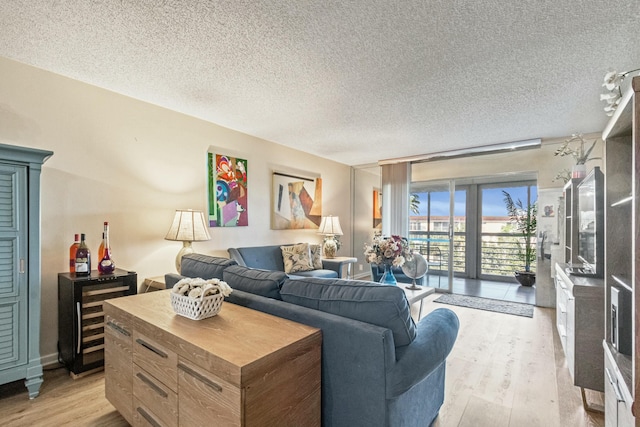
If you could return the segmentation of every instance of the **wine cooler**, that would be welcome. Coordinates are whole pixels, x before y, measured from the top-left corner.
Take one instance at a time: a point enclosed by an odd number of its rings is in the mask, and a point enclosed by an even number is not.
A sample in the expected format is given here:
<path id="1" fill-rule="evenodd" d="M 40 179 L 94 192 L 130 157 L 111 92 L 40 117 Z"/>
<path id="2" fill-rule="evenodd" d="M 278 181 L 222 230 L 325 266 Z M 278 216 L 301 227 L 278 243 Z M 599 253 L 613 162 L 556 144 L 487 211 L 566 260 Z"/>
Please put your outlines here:
<path id="1" fill-rule="evenodd" d="M 101 274 L 93 270 L 89 276 L 77 276 L 73 273 L 58 273 L 58 339 L 59 361 L 66 366 L 73 378 L 102 369 L 104 365 L 104 323 L 103 301 L 112 298 L 135 294 L 137 290 L 137 273 L 120 269 L 116 269 L 113 274 Z"/>

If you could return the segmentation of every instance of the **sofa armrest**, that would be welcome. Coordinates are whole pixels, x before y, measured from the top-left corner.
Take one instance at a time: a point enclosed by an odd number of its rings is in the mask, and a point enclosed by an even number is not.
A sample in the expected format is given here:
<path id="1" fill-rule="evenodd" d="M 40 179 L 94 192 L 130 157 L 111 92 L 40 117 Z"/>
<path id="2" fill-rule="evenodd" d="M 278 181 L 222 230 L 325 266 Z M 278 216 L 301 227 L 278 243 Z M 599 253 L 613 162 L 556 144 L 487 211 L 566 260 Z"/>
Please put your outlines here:
<path id="1" fill-rule="evenodd" d="M 228 248 L 228 253 L 230 257 L 230 259 L 235 260 L 238 265 L 247 267 L 246 266 L 246 264 L 242 256 L 238 250 L 237 248 Z"/>
<path id="2" fill-rule="evenodd" d="M 353 261 L 327 258 L 323 258 L 322 261 L 323 267 L 324 269 L 336 271 L 338 275 L 338 278 L 343 278 L 342 272 L 343 270 L 343 266 L 348 264 Z"/>
<path id="3" fill-rule="evenodd" d="M 173 287 L 176 283 L 182 279 L 183 279 L 187 277 L 176 273 L 169 273 L 165 274 L 165 280 L 166 288 L 169 289 L 173 288 Z"/>
<path id="4" fill-rule="evenodd" d="M 393 398 L 402 394 L 421 381 L 442 364 L 451 351 L 457 337 L 459 326 L 459 320 L 454 312 L 445 308 L 439 308 L 430 313 L 417 324 L 417 334 L 415 339 L 411 344 L 396 349 L 396 355 L 397 359 L 394 367 L 387 372 L 387 398 Z"/>

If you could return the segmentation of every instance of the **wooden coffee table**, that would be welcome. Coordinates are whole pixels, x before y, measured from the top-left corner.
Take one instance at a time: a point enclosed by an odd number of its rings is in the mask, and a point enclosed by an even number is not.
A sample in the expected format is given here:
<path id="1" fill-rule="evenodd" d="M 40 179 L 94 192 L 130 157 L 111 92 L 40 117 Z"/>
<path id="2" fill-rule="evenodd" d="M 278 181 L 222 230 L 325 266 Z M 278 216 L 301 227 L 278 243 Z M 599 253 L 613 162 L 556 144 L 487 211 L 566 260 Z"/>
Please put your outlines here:
<path id="1" fill-rule="evenodd" d="M 105 317 L 105 396 L 131 425 L 173 425 L 294 426 L 321 427 L 321 330 L 225 301 L 218 315 L 196 321 L 175 314 L 170 303 L 170 289 L 104 301 Z"/>

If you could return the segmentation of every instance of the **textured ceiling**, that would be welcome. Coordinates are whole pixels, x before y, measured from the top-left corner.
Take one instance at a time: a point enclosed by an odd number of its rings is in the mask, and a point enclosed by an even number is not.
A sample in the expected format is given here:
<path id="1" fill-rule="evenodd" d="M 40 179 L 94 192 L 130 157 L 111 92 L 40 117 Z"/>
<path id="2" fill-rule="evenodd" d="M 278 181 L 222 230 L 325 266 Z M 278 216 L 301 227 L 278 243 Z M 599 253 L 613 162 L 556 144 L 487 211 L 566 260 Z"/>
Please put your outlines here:
<path id="1" fill-rule="evenodd" d="M 600 96 L 602 79 L 609 68 L 624 71 L 640 67 L 640 2 L 636 0 L 480 0 L 363 0 L 249 1 L 175 0 L 65 1 L 0 0 L 0 55 L 12 59 L 298 149 L 353 166 L 387 159 L 534 138 L 564 137 L 576 132 L 600 132 L 607 122 Z"/>

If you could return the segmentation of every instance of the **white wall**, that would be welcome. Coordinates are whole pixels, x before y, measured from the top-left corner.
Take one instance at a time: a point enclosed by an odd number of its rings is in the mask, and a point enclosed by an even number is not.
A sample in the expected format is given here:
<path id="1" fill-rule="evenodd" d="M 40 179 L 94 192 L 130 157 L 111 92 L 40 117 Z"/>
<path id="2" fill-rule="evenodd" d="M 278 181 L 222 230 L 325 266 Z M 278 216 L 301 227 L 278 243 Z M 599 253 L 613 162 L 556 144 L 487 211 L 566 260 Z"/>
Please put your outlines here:
<path id="1" fill-rule="evenodd" d="M 42 317 L 41 352 L 46 362 L 55 361 L 57 338 L 57 273 L 68 271 L 68 249 L 75 233 L 86 233 L 90 249 L 95 254 L 100 243 L 103 221 L 109 221 L 114 259 L 118 267 L 137 271 L 139 283 L 146 277 L 162 275 L 175 270 L 174 259 L 182 243 L 163 240 L 176 210 L 180 208 L 207 209 L 206 152 L 213 145 L 247 159 L 249 172 L 249 227 L 210 229 L 212 241 L 193 243 L 196 252 L 226 257 L 228 247 L 286 243 L 303 241 L 320 242 L 322 238 L 312 230 L 270 230 L 271 171 L 275 169 L 312 172 L 323 177 L 323 214 L 340 215 L 343 232 L 340 255 L 351 254 L 351 226 L 350 167 L 311 155 L 22 64 L 0 57 L 0 143 L 52 150 L 55 154 L 44 164 L 42 176 Z"/>

